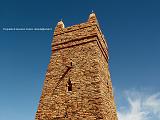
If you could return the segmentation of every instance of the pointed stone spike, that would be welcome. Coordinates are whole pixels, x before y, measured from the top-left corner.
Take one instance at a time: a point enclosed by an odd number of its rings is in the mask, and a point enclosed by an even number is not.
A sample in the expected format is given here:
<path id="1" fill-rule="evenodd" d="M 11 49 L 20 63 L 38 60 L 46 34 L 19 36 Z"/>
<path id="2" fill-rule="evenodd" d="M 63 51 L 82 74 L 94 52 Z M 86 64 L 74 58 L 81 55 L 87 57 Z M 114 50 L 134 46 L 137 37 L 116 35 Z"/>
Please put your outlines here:
<path id="1" fill-rule="evenodd" d="M 93 9 L 92 12 L 89 16 L 89 17 L 88 21 L 93 23 L 96 22 L 97 22 L 96 14 L 93 12 Z"/>
<path id="2" fill-rule="evenodd" d="M 61 18 L 61 22 L 60 20 L 57 24 L 57 26 L 59 26 L 63 28 L 65 27 L 63 22 Z"/>
<path id="3" fill-rule="evenodd" d="M 94 17 L 96 18 L 96 16 L 94 12 L 92 12 L 89 16 L 89 18 Z"/>
<path id="4" fill-rule="evenodd" d="M 65 26 L 61 18 L 61 21 L 58 22 L 56 27 L 55 28 L 54 34 L 57 34 L 63 31 L 61 30 L 66 27 Z"/>

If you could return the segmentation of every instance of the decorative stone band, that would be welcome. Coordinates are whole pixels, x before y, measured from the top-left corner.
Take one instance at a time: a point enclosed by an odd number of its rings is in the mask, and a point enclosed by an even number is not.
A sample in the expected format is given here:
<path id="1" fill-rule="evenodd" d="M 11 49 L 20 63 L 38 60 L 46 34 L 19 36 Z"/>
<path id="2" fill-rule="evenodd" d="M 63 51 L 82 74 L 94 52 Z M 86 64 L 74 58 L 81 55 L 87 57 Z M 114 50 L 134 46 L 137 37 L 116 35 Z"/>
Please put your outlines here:
<path id="1" fill-rule="evenodd" d="M 57 31 L 56 32 L 56 28 L 55 27 L 54 36 L 60 35 L 65 33 L 72 32 L 77 30 L 82 29 L 93 26 L 98 25 L 96 23 L 92 23 L 87 22 L 83 23 L 75 25 L 69 27 L 63 28 Z"/>
<path id="2" fill-rule="evenodd" d="M 72 32 L 77 30 L 86 28 L 95 26 L 96 28 L 97 26 L 97 29 L 100 34 L 100 36 L 102 40 L 106 45 L 106 46 L 108 50 L 108 47 L 105 41 L 101 31 L 99 27 L 100 26 L 96 24 L 98 23 L 93 23 L 85 22 L 87 23 L 83 23 L 76 25 L 75 25 L 65 28 L 63 28 L 57 31 L 56 28 L 54 32 L 54 37 L 62 34 Z"/>
<path id="3" fill-rule="evenodd" d="M 98 46 L 100 49 L 107 62 L 108 62 L 108 51 L 102 47 L 102 45 L 98 39 L 99 39 L 97 35 L 98 34 L 94 34 L 96 35 L 88 36 L 81 38 L 73 39 L 69 41 L 56 44 L 52 44 L 52 51 L 56 51 L 62 49 L 68 48 L 80 45 L 85 44 L 96 41 L 98 45 Z"/>

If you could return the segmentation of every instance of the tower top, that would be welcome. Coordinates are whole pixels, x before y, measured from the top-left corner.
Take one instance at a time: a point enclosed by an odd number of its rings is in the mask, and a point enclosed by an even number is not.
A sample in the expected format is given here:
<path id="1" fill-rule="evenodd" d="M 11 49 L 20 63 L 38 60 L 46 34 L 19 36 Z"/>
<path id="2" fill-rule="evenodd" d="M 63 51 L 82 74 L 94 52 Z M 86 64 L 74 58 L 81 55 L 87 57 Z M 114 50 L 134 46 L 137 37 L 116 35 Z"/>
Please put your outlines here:
<path id="1" fill-rule="evenodd" d="M 56 27 L 54 31 L 54 37 L 52 45 L 52 51 L 59 49 L 62 47 L 63 48 L 64 46 L 57 46 L 58 44 L 66 43 L 72 41 L 78 41 L 78 40 L 83 38 L 84 39 L 92 38 L 97 37 L 94 39 L 98 38 L 100 43 L 101 43 L 102 47 L 100 49 L 102 48 L 103 50 L 106 61 L 108 62 L 108 49 L 107 44 L 102 32 L 101 31 L 98 21 L 96 17 L 96 15 L 92 10 L 92 14 L 91 12 L 88 19 L 86 22 L 74 25 L 68 27 L 64 27 L 64 24 L 62 20 L 58 22 Z M 85 43 L 88 40 L 84 40 Z M 57 47 L 55 47 L 56 45 Z M 73 39 L 70 39 L 71 38 Z"/>
<path id="2" fill-rule="evenodd" d="M 85 27 L 88 27 L 93 25 L 97 25 L 98 28 L 99 26 L 98 21 L 96 17 L 96 15 L 92 10 L 92 12 L 89 16 L 88 21 L 80 24 L 74 25 L 67 27 L 66 28 L 62 20 L 62 19 L 58 22 L 56 26 L 54 31 L 54 35 L 56 35 L 67 32 L 68 31 L 70 31 L 78 29 Z"/>

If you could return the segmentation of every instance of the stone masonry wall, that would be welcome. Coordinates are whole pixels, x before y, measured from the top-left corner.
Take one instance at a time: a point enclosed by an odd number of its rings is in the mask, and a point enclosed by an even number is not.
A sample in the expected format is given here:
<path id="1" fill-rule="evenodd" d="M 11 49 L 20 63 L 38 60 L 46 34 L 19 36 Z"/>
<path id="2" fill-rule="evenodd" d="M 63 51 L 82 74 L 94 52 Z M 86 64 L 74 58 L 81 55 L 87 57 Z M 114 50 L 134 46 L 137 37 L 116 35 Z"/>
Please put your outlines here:
<path id="1" fill-rule="evenodd" d="M 65 28 L 63 22 L 59 22 L 56 28 L 55 27 L 54 38 L 52 44 L 52 52 L 49 65 L 47 70 L 43 88 L 35 120 L 117 120 L 116 107 L 115 108 L 114 98 L 112 90 L 112 86 L 108 66 L 108 49 L 103 36 L 101 32 L 99 27 L 98 22 L 94 13 L 92 13 L 89 18 L 89 20 L 85 23 L 80 24 Z M 70 83 L 72 89 L 70 91 L 69 89 Z"/>

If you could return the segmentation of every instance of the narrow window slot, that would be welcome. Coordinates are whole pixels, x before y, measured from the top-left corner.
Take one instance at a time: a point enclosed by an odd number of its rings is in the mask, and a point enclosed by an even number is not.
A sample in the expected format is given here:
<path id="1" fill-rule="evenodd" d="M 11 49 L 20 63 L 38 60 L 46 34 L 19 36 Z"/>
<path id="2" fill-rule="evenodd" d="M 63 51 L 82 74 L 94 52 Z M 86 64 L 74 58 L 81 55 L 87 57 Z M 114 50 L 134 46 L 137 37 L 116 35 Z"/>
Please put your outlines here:
<path id="1" fill-rule="evenodd" d="M 72 91 L 72 84 L 70 78 L 68 81 L 68 91 Z"/>

